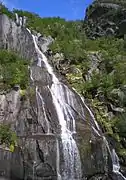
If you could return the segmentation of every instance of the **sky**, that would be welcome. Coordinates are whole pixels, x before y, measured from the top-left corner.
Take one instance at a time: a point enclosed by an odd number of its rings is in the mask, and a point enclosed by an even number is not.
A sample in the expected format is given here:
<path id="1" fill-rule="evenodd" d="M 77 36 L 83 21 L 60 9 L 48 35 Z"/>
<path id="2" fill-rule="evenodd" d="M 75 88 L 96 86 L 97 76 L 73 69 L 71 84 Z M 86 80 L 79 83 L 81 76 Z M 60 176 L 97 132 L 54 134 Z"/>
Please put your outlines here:
<path id="1" fill-rule="evenodd" d="M 25 10 L 39 14 L 42 17 L 51 17 L 58 16 L 64 18 L 68 20 L 71 20 L 84 19 L 85 11 L 87 6 L 93 2 L 93 0 L 1 0 L 9 9 L 13 9 L 13 8 Z"/>

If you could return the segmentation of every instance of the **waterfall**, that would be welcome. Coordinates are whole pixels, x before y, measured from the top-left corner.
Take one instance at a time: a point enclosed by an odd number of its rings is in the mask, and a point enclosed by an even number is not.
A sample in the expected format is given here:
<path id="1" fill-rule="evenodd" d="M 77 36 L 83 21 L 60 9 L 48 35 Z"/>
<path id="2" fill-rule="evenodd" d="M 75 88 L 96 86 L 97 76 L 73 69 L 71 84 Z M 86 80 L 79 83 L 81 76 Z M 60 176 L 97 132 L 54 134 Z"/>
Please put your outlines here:
<path id="1" fill-rule="evenodd" d="M 120 168 L 119 159 L 117 154 L 116 153 L 115 149 L 111 149 L 113 150 L 111 152 L 107 139 L 106 140 L 105 136 L 103 136 L 103 141 L 104 141 L 109 153 L 111 157 L 112 161 L 113 172 L 122 179 L 118 179 L 121 180 L 126 180 L 126 178 L 121 174 L 123 173 L 119 172 Z M 94 121 L 95 124 L 98 129 L 99 131 L 100 129 L 99 125 L 98 125 L 96 120 L 95 119 L 95 118 L 93 114 L 86 104 L 84 102 L 86 108 L 88 109 L 91 116 Z M 98 134 L 99 135 L 100 135 L 98 131 L 95 129 L 94 129 Z"/>
<path id="2" fill-rule="evenodd" d="M 56 151 L 57 149 L 56 156 L 57 154 L 56 160 L 56 164 L 57 176 L 57 180 L 62 180 L 60 173 L 60 167 L 59 166 L 60 162 L 60 158 L 59 147 L 59 142 L 57 138 L 56 140 Z"/>
<path id="3" fill-rule="evenodd" d="M 115 151 L 115 149 L 112 149 L 112 155 L 111 153 L 112 157 L 113 167 L 113 172 L 119 172 L 120 168 L 119 159 Z"/>
<path id="4" fill-rule="evenodd" d="M 83 97 L 74 89 L 74 90 L 79 96 L 82 102 L 89 113 L 91 117 L 91 126 L 94 131 L 95 131 L 98 136 L 101 136 L 101 131 L 99 126 L 92 112 L 88 106 L 86 104 Z"/>
<path id="5" fill-rule="evenodd" d="M 119 177 L 119 180 L 126 180 L 126 179 L 122 174 L 120 171 L 119 173 L 120 167 L 118 154 L 117 156 L 115 149 L 113 149 L 111 150 L 109 146 L 108 142 L 104 136 L 103 137 L 104 143 L 105 143 L 107 148 L 112 160 L 112 164 L 113 170 L 112 168 L 113 172 L 114 173 L 118 176 L 116 177 Z"/>
<path id="6" fill-rule="evenodd" d="M 33 83 L 34 82 L 32 70 L 29 65 L 28 68 L 29 72 L 30 70 L 30 79 Z"/>
<path id="7" fill-rule="evenodd" d="M 50 128 L 49 124 L 46 113 L 45 108 L 44 100 L 43 99 L 41 95 L 38 90 L 38 87 L 36 87 L 36 96 L 38 107 L 38 113 L 40 113 L 41 109 L 40 111 L 40 107 L 42 107 L 45 121 L 46 121 L 47 133 L 48 135 L 50 132 Z M 40 117 L 39 114 L 38 117 Z M 38 119 L 38 121 L 39 121 L 39 120 Z"/>
<path id="8" fill-rule="evenodd" d="M 37 66 L 41 68 L 43 64 L 52 78 L 52 83 L 51 87 L 47 86 L 51 94 L 53 102 L 57 115 L 59 123 L 61 127 L 61 138 L 63 159 L 62 163 L 60 159 L 61 155 L 60 150 L 59 140 L 57 137 L 56 142 L 56 149 L 57 156 L 56 161 L 57 179 L 60 180 L 81 180 L 82 175 L 81 174 L 81 165 L 79 153 L 78 148 L 74 139 L 72 135 L 76 132 L 75 119 L 72 108 L 76 109 L 74 100 L 77 97 L 73 96 L 73 92 L 66 86 L 60 82 L 54 73 L 53 70 L 46 57 L 40 50 L 37 44 L 37 40 L 38 40 L 36 36 L 32 35 L 29 29 L 27 29 L 28 31 L 32 36 L 35 48 L 37 55 L 38 59 Z M 83 107 L 85 107 L 89 113 L 91 118 L 90 120 L 92 129 L 97 135 L 98 136 L 103 136 L 103 139 L 108 150 L 111 156 L 113 168 L 113 172 L 123 180 L 126 180 L 126 178 L 118 171 L 120 170 L 119 159 L 114 149 L 111 151 L 108 143 L 106 139 L 103 135 L 99 126 L 92 112 L 88 106 L 86 104 L 83 98 L 74 90 L 80 97 L 81 101 L 82 108 L 81 113 L 83 114 L 78 114 L 84 119 Z M 47 131 L 46 133 L 49 134 L 49 129 L 50 129 L 48 120 L 46 116 L 46 114 L 43 97 L 42 97 L 40 92 L 39 91 L 38 87 L 36 87 L 36 96 L 39 112 L 40 110 L 40 106 L 44 107 L 43 108 L 43 112 L 45 121 L 46 121 Z M 33 74 L 31 69 L 29 67 L 30 71 L 30 77 L 32 81 L 33 83 L 34 81 Z M 72 121 L 72 126 L 71 124 Z"/>
<path id="9" fill-rule="evenodd" d="M 115 149 L 112 149 L 111 158 L 112 156 L 113 170 L 113 171 L 116 175 L 117 173 L 117 177 L 118 175 L 121 179 L 122 180 L 126 180 L 126 179 L 119 170 L 120 170 L 120 167 L 118 155 L 116 154 Z"/>
<path id="10" fill-rule="evenodd" d="M 83 97 L 82 97 L 79 95 L 81 99 L 83 102 L 83 103 L 87 109 L 91 117 L 94 122 L 92 126 L 94 126 L 93 128 L 96 133 L 97 133 L 100 137 L 102 135 L 103 136 L 103 140 L 106 146 L 111 157 L 112 161 L 113 172 L 119 177 L 119 180 L 126 180 L 126 179 L 122 174 L 120 171 L 119 173 L 120 167 L 118 154 L 117 156 L 115 149 L 113 149 L 111 150 L 109 146 L 109 144 L 106 138 L 102 134 L 100 135 L 99 131 L 100 132 L 101 132 L 100 128 L 92 112 L 89 108 L 84 101 Z"/>
<path id="11" fill-rule="evenodd" d="M 60 163 L 60 159 L 58 158 L 60 157 L 59 150 L 59 144 L 60 143 L 56 142 L 57 146 L 57 163 L 56 161 L 57 167 L 57 176 L 58 180 L 81 180 L 81 163 L 78 148 L 74 139 L 72 136 L 73 132 L 75 133 L 76 130 L 75 125 L 75 120 L 72 114 L 72 112 L 66 101 L 63 88 L 64 88 L 64 86 L 58 79 L 54 73 L 52 68 L 48 62 L 46 57 L 40 50 L 37 44 L 37 37 L 33 35 L 32 36 L 38 58 L 37 66 L 41 67 L 42 63 L 44 63 L 45 67 L 52 78 L 52 86 L 49 88 L 48 86 L 50 92 L 52 96 L 53 103 L 55 107 L 61 129 L 61 139 L 63 152 L 63 162 Z M 37 88 L 36 87 L 36 91 L 37 101 L 40 99 L 42 103 L 43 101 L 43 100 Z M 32 71 L 30 69 L 30 74 L 31 80 L 34 80 L 32 75 Z M 67 100 L 70 101 L 70 95 L 72 94 L 67 94 Z M 72 121 L 72 131 L 70 125 L 71 119 Z M 59 166 L 61 163 L 62 169 Z M 30 30 L 27 29 L 30 34 Z M 37 106 L 40 106 L 39 102 Z M 48 122 L 47 125 L 48 127 Z"/>

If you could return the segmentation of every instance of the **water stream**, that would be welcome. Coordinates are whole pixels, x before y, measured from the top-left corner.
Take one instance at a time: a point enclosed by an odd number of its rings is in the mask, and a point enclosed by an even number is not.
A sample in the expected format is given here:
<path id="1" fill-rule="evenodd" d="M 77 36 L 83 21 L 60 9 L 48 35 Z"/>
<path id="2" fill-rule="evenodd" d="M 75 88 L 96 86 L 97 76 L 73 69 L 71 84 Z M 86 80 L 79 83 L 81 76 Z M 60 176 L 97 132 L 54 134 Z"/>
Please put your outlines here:
<path id="1" fill-rule="evenodd" d="M 72 136 L 72 132 L 76 132 L 75 124 L 75 120 L 71 110 L 67 105 L 66 100 L 64 96 L 64 92 L 62 83 L 60 83 L 58 79 L 55 75 L 52 68 L 49 64 L 46 57 L 45 56 L 40 50 L 38 47 L 37 43 L 37 39 L 38 38 L 33 35 L 32 35 L 36 51 L 38 55 L 38 62 L 37 64 L 40 68 L 43 61 L 48 72 L 52 77 L 52 83 L 53 81 L 51 88 L 49 89 L 51 93 L 53 101 L 61 127 L 61 137 L 63 149 L 63 153 L 64 163 L 62 171 L 60 176 L 60 172 L 59 161 L 60 163 L 59 145 L 57 141 L 57 146 L 58 150 L 57 151 L 58 155 L 57 164 L 57 171 L 58 169 L 57 176 L 58 180 L 80 180 L 81 178 L 81 165 L 80 161 L 79 152 L 75 141 Z M 113 151 L 110 151 L 113 165 L 113 172 L 119 176 L 122 180 L 126 180 L 126 179 L 119 171 L 120 169 L 119 160 L 115 150 L 111 150 Z M 92 121 L 92 126 L 93 130 L 97 133 L 98 136 L 101 136 L 101 131 L 97 122 L 93 114 L 84 101 L 82 97 L 81 99 L 84 105 L 87 109 L 91 117 Z M 67 89 L 67 100 L 72 103 L 71 99 L 71 95 Z M 71 119 L 73 123 L 73 130 L 71 131 L 70 127 L 70 123 Z M 41 98 L 39 93 L 37 91 L 38 96 Z M 108 145 L 105 146 L 109 147 Z"/>
<path id="2" fill-rule="evenodd" d="M 50 132 L 50 128 L 48 119 L 46 114 L 45 105 L 44 101 L 39 91 L 38 92 L 38 88 L 36 85 L 36 96 L 38 108 L 38 113 L 42 112 L 41 111 L 41 108 L 42 106 L 44 118 L 46 122 L 47 132 L 45 133 L 49 134 Z M 39 117 L 40 117 L 39 113 L 38 116 Z M 39 120 L 38 119 L 38 121 L 39 121 Z"/>
<path id="3" fill-rule="evenodd" d="M 58 139 L 56 140 L 57 152 L 57 158 L 56 162 L 57 168 L 57 179 L 60 180 L 81 180 L 82 175 L 81 172 L 81 163 L 78 148 L 74 139 L 72 135 L 76 132 L 75 120 L 71 109 L 69 105 L 70 103 L 73 107 L 74 105 L 71 92 L 68 88 L 65 89 L 67 92 L 67 99 L 64 94 L 64 86 L 58 79 L 53 71 L 52 67 L 50 65 L 47 60 L 46 56 L 41 52 L 37 44 L 37 37 L 31 34 L 30 30 L 27 29 L 28 31 L 32 36 L 35 48 L 38 58 L 37 67 L 38 65 L 41 69 L 42 63 L 44 63 L 45 67 L 52 78 L 52 84 L 50 88 L 49 88 L 56 111 L 58 118 L 59 123 L 61 127 L 61 137 L 63 158 L 62 165 L 61 165 L 60 158 L 59 140 Z M 120 170 L 119 159 L 114 149 L 110 150 L 107 140 L 106 142 L 106 146 L 108 149 L 110 153 L 112 159 L 113 167 L 113 172 L 119 176 L 120 180 L 126 180 L 126 178 L 118 171 Z M 93 129 L 97 134 L 99 136 L 101 136 L 101 131 L 97 122 L 93 114 L 86 104 L 85 105 L 84 99 L 80 97 L 84 105 L 88 111 L 91 117 L 91 125 Z M 49 125 L 44 106 L 44 102 L 42 97 L 38 89 L 38 87 L 36 87 L 36 95 L 38 104 L 38 108 L 39 106 L 43 106 L 43 109 L 47 127 L 47 135 L 49 132 Z M 32 81 L 34 81 L 33 74 L 32 76 L 32 71 L 30 68 L 30 76 Z M 16 21 L 19 22 L 17 15 L 16 16 Z M 72 120 L 72 129 L 70 123 Z M 60 164 L 62 167 L 62 169 L 60 168 Z"/>
<path id="4" fill-rule="evenodd" d="M 64 96 L 63 86 L 62 83 L 60 83 L 58 79 L 54 73 L 52 68 L 48 62 L 46 57 L 40 50 L 37 44 L 37 37 L 33 35 L 32 34 L 33 41 L 35 46 L 36 52 L 38 56 L 38 61 L 37 66 L 41 67 L 42 63 L 44 63 L 45 67 L 52 78 L 52 84 L 51 88 L 49 88 L 57 114 L 60 126 L 61 126 L 61 138 L 63 155 L 62 168 L 60 173 L 60 159 L 60 155 L 56 155 L 58 156 L 57 163 L 57 171 L 58 169 L 57 176 L 58 180 L 62 179 L 63 180 L 80 180 L 81 178 L 81 163 L 78 148 L 75 141 L 72 136 L 73 132 L 75 132 L 75 120 L 70 109 L 67 105 L 66 100 Z M 41 95 L 39 92 L 37 87 L 36 86 L 36 91 L 37 101 L 40 100 L 41 100 L 42 103 L 41 104 L 43 104 L 43 100 Z M 49 132 L 49 126 L 47 118 L 45 117 L 48 129 L 48 134 Z M 73 123 L 72 127 L 73 125 L 72 131 L 71 128 L 70 124 L 71 118 Z M 57 153 L 59 153 L 59 144 L 57 141 L 57 149 L 58 147 Z M 32 73 L 31 71 L 31 80 L 33 80 Z M 68 96 L 70 100 L 70 93 Z M 38 106 L 40 103 L 38 101 Z M 28 32 L 30 33 L 29 29 Z"/>
<path id="5" fill-rule="evenodd" d="M 96 121 L 94 116 L 92 112 L 89 107 L 88 107 L 84 101 L 84 100 L 80 95 L 80 97 L 88 111 L 89 111 L 90 115 L 91 116 L 95 126 L 93 128 L 96 133 L 100 136 L 102 135 L 103 136 L 103 140 L 107 148 L 112 160 L 113 173 L 115 173 L 117 175 L 118 179 L 119 180 L 126 180 L 126 179 L 120 171 L 119 157 L 118 156 L 115 150 L 116 149 L 113 149 L 111 150 L 108 143 L 107 139 L 100 133 L 102 133 L 98 124 L 97 121 Z"/>
<path id="6" fill-rule="evenodd" d="M 119 178 L 119 180 L 126 180 L 126 176 L 125 178 L 120 171 L 119 157 L 118 156 L 116 153 L 115 149 L 112 149 L 111 155 L 113 166 L 113 173 L 114 171 L 115 175 L 116 173 Z"/>

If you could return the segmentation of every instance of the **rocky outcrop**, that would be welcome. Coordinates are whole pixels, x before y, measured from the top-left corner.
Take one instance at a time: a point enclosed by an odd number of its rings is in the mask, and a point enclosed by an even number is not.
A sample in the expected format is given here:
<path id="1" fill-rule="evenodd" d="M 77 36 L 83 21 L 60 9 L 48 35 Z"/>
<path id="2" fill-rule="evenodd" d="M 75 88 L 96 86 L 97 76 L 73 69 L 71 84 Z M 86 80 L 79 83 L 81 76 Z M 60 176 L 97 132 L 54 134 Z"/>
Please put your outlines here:
<path id="1" fill-rule="evenodd" d="M 7 15 L 1 14 L 0 17 L 0 48 L 2 48 L 15 51 L 19 53 L 22 56 L 27 59 L 31 60 L 35 58 L 35 52 L 33 43 L 32 38 L 29 34 L 26 28 L 16 25 L 17 24 L 6 16 Z"/>
<path id="2" fill-rule="evenodd" d="M 125 24 L 126 18 L 126 6 L 119 1 L 115 1 L 96 0 L 93 4 L 88 7 L 86 11 L 85 24 L 85 29 L 87 36 L 91 38 L 95 38 L 105 36 L 116 36 L 123 37 L 126 32 L 126 22 Z"/>
<path id="3" fill-rule="evenodd" d="M 50 72 L 53 72 L 41 57 L 45 58 L 44 55 L 40 53 L 40 50 L 36 51 L 30 31 L 18 25 L 14 22 L 4 15 L 0 15 L 0 48 L 3 48 L 16 51 L 22 56 L 32 61 L 29 70 L 29 81 L 30 85 L 23 96 L 22 96 L 20 88 L 11 90 L 7 93 L 1 93 L 0 98 L 0 122 L 9 123 L 11 127 L 16 133 L 18 137 L 17 147 L 15 147 L 15 152 L 10 152 L 9 149 L 1 147 L 0 152 L 0 174 L 1 178 L 5 177 L 11 180 L 25 180 L 23 179 L 32 180 L 53 180 L 60 179 L 60 175 L 63 176 L 63 180 L 68 180 L 64 176 L 64 172 L 69 177 L 69 169 L 71 166 L 76 173 L 79 163 L 77 167 L 72 164 L 68 160 L 72 158 L 73 162 L 77 160 L 77 151 L 74 152 L 74 149 L 70 149 L 72 144 L 75 140 L 78 148 L 81 161 L 81 168 L 82 176 L 80 179 L 76 178 L 77 174 L 75 174 L 74 179 L 70 177 L 69 180 L 98 179 L 103 178 L 101 179 L 109 180 L 112 174 L 112 162 L 105 142 L 101 132 L 94 118 L 92 113 L 78 94 L 71 88 L 62 82 L 58 81 L 58 85 L 53 83 L 55 78 Z M 62 129 L 57 112 L 57 106 L 55 106 L 54 97 L 52 86 L 56 86 L 58 94 L 56 95 L 61 98 L 57 100 L 57 96 L 55 101 L 60 104 L 62 110 L 65 116 L 68 128 L 68 132 L 72 132 L 72 135 L 70 139 L 71 144 L 67 143 L 65 150 L 63 147 Z M 70 153 L 68 157 L 64 157 L 64 151 L 67 153 L 69 149 Z M 68 163 L 66 165 L 64 161 Z M 116 180 L 116 178 L 112 179 Z"/>
<path id="4" fill-rule="evenodd" d="M 41 51 L 45 52 L 49 49 L 48 46 L 55 40 L 50 36 L 46 37 L 42 37 L 41 34 L 38 38 L 38 44 L 41 50 Z"/>

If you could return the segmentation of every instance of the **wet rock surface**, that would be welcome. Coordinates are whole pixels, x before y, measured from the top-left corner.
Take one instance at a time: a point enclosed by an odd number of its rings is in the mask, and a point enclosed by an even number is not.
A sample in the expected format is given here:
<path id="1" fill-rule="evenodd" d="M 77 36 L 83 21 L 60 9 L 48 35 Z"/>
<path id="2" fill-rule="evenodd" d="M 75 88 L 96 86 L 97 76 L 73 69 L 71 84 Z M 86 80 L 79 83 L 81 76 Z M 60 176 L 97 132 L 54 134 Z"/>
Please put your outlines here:
<path id="1" fill-rule="evenodd" d="M 57 180 L 61 171 L 62 172 L 64 168 L 63 166 L 64 162 L 63 155 L 63 146 L 61 138 L 61 128 L 52 96 L 51 88 L 53 81 L 50 75 L 43 64 L 39 68 L 37 65 L 38 58 L 34 46 L 31 34 L 23 27 L 18 26 L 5 15 L 0 15 L 0 48 L 3 48 L 17 51 L 24 57 L 32 61 L 33 63 L 30 69 L 30 86 L 26 93 L 25 99 L 23 101 L 20 93 L 20 89 L 17 91 L 13 90 L 6 94 L 0 95 L 0 102 L 1 112 L 0 121 L 12 124 L 11 125 L 12 129 L 16 131 L 18 138 L 18 145 L 13 153 L 7 150 L 2 147 L 0 151 L 0 172 L 1 178 L 7 177 L 10 180 L 40 180 Z M 82 179 L 88 178 L 93 180 L 102 178 L 107 180 L 109 172 L 112 172 L 112 164 L 110 157 L 103 139 L 101 130 L 97 126 L 96 122 L 94 120 L 90 111 L 77 93 L 73 89 L 69 88 L 61 82 L 59 82 L 61 96 L 66 103 L 63 105 L 69 109 L 68 116 L 73 118 L 67 121 L 70 131 L 74 133 L 72 136 L 76 141 L 80 154 L 81 163 Z M 76 132 L 74 132 L 74 123 L 73 119 L 75 120 L 76 128 Z M 75 178 L 74 180 L 81 180 Z M 98 177 L 95 175 L 100 174 Z M 105 174 L 107 174 L 107 179 L 105 175 Z"/>

